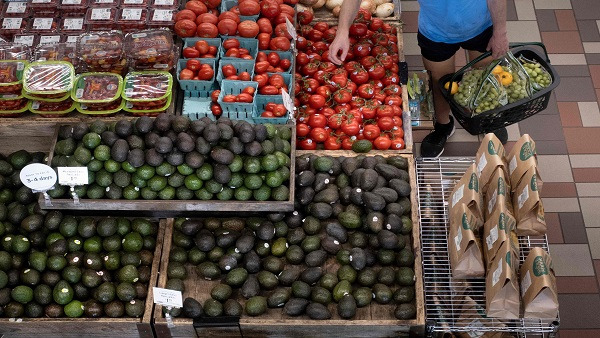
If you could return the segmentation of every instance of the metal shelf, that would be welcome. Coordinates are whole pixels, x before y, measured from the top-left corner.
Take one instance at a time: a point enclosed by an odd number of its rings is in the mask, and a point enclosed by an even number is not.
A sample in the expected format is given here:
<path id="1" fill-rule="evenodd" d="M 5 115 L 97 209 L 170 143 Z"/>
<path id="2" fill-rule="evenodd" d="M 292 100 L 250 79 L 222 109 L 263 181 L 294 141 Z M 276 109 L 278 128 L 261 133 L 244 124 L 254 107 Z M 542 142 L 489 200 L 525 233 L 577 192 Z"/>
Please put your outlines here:
<path id="1" fill-rule="evenodd" d="M 427 329 L 430 335 L 436 332 L 482 332 L 493 331 L 514 333 L 520 336 L 539 334 L 552 336 L 556 333 L 559 323 L 558 318 L 545 320 L 535 319 L 504 320 L 492 318 L 480 318 L 475 325 L 459 322 L 461 313 L 478 317 L 485 308 L 485 278 L 463 280 L 452 279 L 447 245 L 448 217 L 448 198 L 455 184 L 475 158 L 440 158 L 438 159 L 417 159 L 416 164 L 422 257 Z M 548 244 L 545 236 L 541 237 L 519 237 L 520 261 L 523 262 L 532 247 L 542 247 L 548 251 Z M 461 310 L 466 301 L 464 289 L 468 286 L 468 295 L 480 306 L 471 308 L 465 311 Z"/>

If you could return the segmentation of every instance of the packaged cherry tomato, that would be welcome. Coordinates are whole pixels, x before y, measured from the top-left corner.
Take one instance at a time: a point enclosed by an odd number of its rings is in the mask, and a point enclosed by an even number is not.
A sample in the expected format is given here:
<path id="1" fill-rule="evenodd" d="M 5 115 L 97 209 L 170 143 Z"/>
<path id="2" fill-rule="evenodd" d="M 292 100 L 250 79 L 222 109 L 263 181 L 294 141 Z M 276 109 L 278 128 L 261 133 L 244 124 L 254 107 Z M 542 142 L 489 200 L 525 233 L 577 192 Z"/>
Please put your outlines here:
<path id="1" fill-rule="evenodd" d="M 148 7 L 149 0 L 120 0 L 119 5 L 121 8 L 132 7 L 136 7 L 141 8 L 141 7 L 145 8 Z"/>
<path id="2" fill-rule="evenodd" d="M 151 9 L 149 13 L 148 24 L 147 24 L 149 28 L 160 28 L 162 27 L 173 28 L 175 23 L 175 17 L 176 11 L 172 9 Z"/>
<path id="3" fill-rule="evenodd" d="M 116 19 L 119 29 L 125 33 L 128 32 L 145 29 L 146 27 L 148 16 L 148 10 L 144 8 L 131 8 L 127 7 L 118 10 Z"/>
<path id="4" fill-rule="evenodd" d="M 31 0 L 30 7 L 33 14 L 36 15 L 42 14 L 43 15 L 48 15 L 46 14 L 54 15 L 58 13 L 59 0 Z"/>
<path id="5" fill-rule="evenodd" d="M 136 115 L 155 116 L 162 113 L 166 112 L 170 106 L 172 101 L 172 96 L 169 96 L 165 99 L 159 101 L 163 102 L 159 105 L 141 105 L 137 102 L 126 101 L 125 105 L 123 108 L 123 110 L 132 114 Z"/>
<path id="6" fill-rule="evenodd" d="M 88 7 L 86 0 L 60 0 L 59 10 L 60 10 L 62 16 L 82 17 L 85 16 Z"/>
<path id="7" fill-rule="evenodd" d="M 81 34 L 86 32 L 86 27 L 84 24 L 84 17 L 63 17 L 60 22 L 60 32 L 67 34 Z"/>
<path id="8" fill-rule="evenodd" d="M 30 7 L 28 2 L 22 1 L 17 2 L 8 2 L 3 5 L 2 16 L 3 18 L 12 17 L 16 17 L 25 18 L 30 16 Z"/>
<path id="9" fill-rule="evenodd" d="M 170 9 L 175 10 L 179 9 L 181 2 L 180 0 L 150 0 L 150 4 L 149 8 L 162 9 Z"/>
<path id="10" fill-rule="evenodd" d="M 62 61 L 36 61 L 27 65 L 23 74 L 23 84 L 24 96 L 31 99 L 37 99 L 52 102 L 57 102 L 66 99 L 65 94 L 70 95 L 70 91 L 73 87 L 75 75 L 73 65 L 68 62 Z"/>
<path id="11" fill-rule="evenodd" d="M 28 108 L 28 100 L 24 98 L 20 99 L 14 101 L 16 102 L 11 102 L 7 105 L 6 110 L 3 106 L 2 101 L 0 101 L 0 117 L 18 117 L 24 113 Z"/>
<path id="12" fill-rule="evenodd" d="M 77 54 L 82 64 L 86 66 L 88 72 L 110 72 L 118 74 L 122 74 L 126 69 L 127 60 L 125 59 L 123 51 L 123 35 L 117 31 L 108 31 L 104 32 L 95 32 L 85 33 L 80 36 L 77 41 Z"/>
<path id="13" fill-rule="evenodd" d="M 25 45 L 16 43 L 2 43 L 0 46 L 0 60 L 22 60 L 29 61 L 31 57 L 31 48 Z"/>
<path id="14" fill-rule="evenodd" d="M 75 106 L 78 112 L 88 115 L 103 116 L 107 116 L 115 114 L 121 111 L 125 104 L 125 100 L 117 100 L 114 104 L 109 107 L 101 110 L 92 108 L 85 104 L 76 103 Z"/>
<path id="15" fill-rule="evenodd" d="M 124 49 L 128 51 L 127 55 L 130 67 L 134 70 L 143 70 L 156 69 L 168 71 L 174 67 L 178 53 L 175 52 L 174 47 L 173 37 L 170 31 L 162 29 L 156 30 L 146 30 L 134 33 L 130 33 L 125 36 Z"/>
<path id="16" fill-rule="evenodd" d="M 33 17 L 30 21 L 28 28 L 28 32 L 31 33 L 41 34 L 54 33 L 58 31 L 59 21 L 59 17 Z"/>
<path id="17" fill-rule="evenodd" d="M 87 10 L 85 18 L 85 22 L 89 29 L 93 31 L 111 30 L 117 28 L 116 20 L 117 10 L 115 7 L 94 7 Z"/>
<path id="18" fill-rule="evenodd" d="M 145 102 L 149 104 L 158 101 L 165 99 L 171 95 L 173 80 L 172 76 L 169 72 L 153 71 L 146 71 L 142 72 L 131 72 L 125 77 L 124 84 L 124 89 L 122 92 L 122 96 L 125 100 L 133 102 Z"/>
<path id="19" fill-rule="evenodd" d="M 30 102 L 28 106 L 29 111 L 42 117 L 59 117 L 67 115 L 75 109 L 75 102 L 70 99 L 70 98 L 61 102 L 47 102 L 35 100 Z"/>
<path id="20" fill-rule="evenodd" d="M 86 104 L 88 109 L 93 108 L 100 110 L 105 110 L 121 99 L 121 93 L 123 84 L 123 80 L 121 76 L 117 74 L 107 73 L 85 73 L 80 75 L 76 78 L 74 87 L 71 92 L 71 98 L 76 102 Z"/>
<path id="21" fill-rule="evenodd" d="M 0 111 L 5 111 L 22 109 L 23 101 L 28 101 L 22 97 L 19 97 L 15 99 L 0 99 Z"/>
<path id="22" fill-rule="evenodd" d="M 0 29 L 0 35 L 9 38 L 16 34 L 25 32 L 26 29 L 29 22 L 29 18 L 11 17 L 6 17 L 1 20 Z"/>
<path id="23" fill-rule="evenodd" d="M 21 96 L 23 72 L 28 62 L 23 60 L 0 60 L 0 99 L 15 99 Z"/>
<path id="24" fill-rule="evenodd" d="M 39 38 L 38 45 L 49 45 L 61 43 L 64 39 L 63 35 L 56 33 L 53 33 L 49 34 L 43 34 L 39 35 Z"/>
<path id="25" fill-rule="evenodd" d="M 35 46 L 39 43 L 38 39 L 39 37 L 34 33 L 22 33 L 18 34 L 13 35 L 13 43 L 20 44 L 24 45 L 31 48 Z"/>
<path id="26" fill-rule="evenodd" d="M 52 44 L 44 45 L 40 44 L 35 50 L 33 60 L 38 61 L 64 61 L 69 62 L 76 67 L 78 61 L 75 54 L 75 46 L 65 43 L 60 43 L 56 44 Z"/>

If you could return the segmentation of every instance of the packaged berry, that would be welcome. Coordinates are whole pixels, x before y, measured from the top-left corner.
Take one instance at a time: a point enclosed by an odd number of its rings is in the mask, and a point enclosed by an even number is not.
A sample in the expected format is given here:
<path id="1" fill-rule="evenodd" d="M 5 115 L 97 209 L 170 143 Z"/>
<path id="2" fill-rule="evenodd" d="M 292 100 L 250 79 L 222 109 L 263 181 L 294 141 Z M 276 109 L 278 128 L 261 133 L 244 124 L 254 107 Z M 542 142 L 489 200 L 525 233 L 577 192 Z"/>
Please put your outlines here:
<path id="1" fill-rule="evenodd" d="M 176 10 L 170 9 L 153 9 L 149 11 L 148 28 L 158 28 L 165 27 L 173 29 L 175 22 L 175 18 Z"/>
<path id="2" fill-rule="evenodd" d="M 28 61 L 20 60 L 0 60 L 0 98 L 7 99 L 15 99 L 21 95 L 23 73 Z"/>
<path id="3" fill-rule="evenodd" d="M 8 2 L 3 5 L 2 16 L 0 16 L 4 18 L 9 17 L 16 17 L 25 18 L 30 16 L 30 8 L 28 2 L 24 1 L 17 2 Z"/>
<path id="4" fill-rule="evenodd" d="M 127 55 L 130 67 L 135 70 L 163 70 L 167 71 L 172 69 L 176 62 L 176 57 L 177 53 L 174 52 L 174 45 L 172 33 L 164 29 L 159 29 L 155 30 L 146 30 L 134 33 L 130 33 L 125 36 L 124 48 L 128 51 Z"/>
<path id="5" fill-rule="evenodd" d="M 45 15 L 47 14 L 54 15 L 58 13 L 59 0 L 31 0 L 30 5 L 31 10 L 34 15 L 42 14 Z"/>
<path id="6" fill-rule="evenodd" d="M 26 29 L 29 22 L 29 18 L 11 17 L 1 18 L 0 31 L 0 36 L 6 37 L 10 39 L 13 35 L 25 32 Z"/>
<path id="7" fill-rule="evenodd" d="M 173 83 L 172 75 L 168 72 L 152 71 L 146 71 L 142 72 L 131 72 L 126 75 L 124 82 L 124 89 L 122 93 L 123 98 L 128 101 L 146 103 L 154 107 L 153 103 L 164 99 L 171 95 L 171 91 Z"/>
<path id="8" fill-rule="evenodd" d="M 85 16 L 88 7 L 86 0 L 60 0 L 59 10 L 60 10 L 62 16 L 81 17 Z"/>
<path id="9" fill-rule="evenodd" d="M 147 24 L 148 14 L 148 10 L 144 8 L 130 8 L 128 7 L 117 10 L 117 24 L 120 30 L 125 33 L 145 29 Z"/>
<path id="10" fill-rule="evenodd" d="M 109 116 L 115 114 L 119 112 L 124 108 L 125 100 L 118 100 L 110 106 L 104 109 L 96 109 L 85 104 L 76 103 L 75 106 L 78 112 L 88 115 L 101 116 Z"/>
<path id="11" fill-rule="evenodd" d="M 38 61 L 30 63 L 26 66 L 23 75 L 23 84 L 24 96 L 33 99 L 51 100 L 55 102 L 60 101 L 66 94 L 68 95 L 73 87 L 75 75 L 73 65 L 68 62 L 62 61 Z"/>
<path id="12" fill-rule="evenodd" d="M 181 2 L 180 0 L 150 0 L 150 4 L 149 8 L 160 9 L 170 9 L 175 10 L 179 9 Z"/>
<path id="13" fill-rule="evenodd" d="M 31 48 L 25 45 L 16 43 L 0 43 L 0 60 L 22 60 L 29 61 L 31 57 Z"/>
<path id="14" fill-rule="evenodd" d="M 124 56 L 123 49 L 123 35 L 117 31 L 107 31 L 105 32 L 95 32 L 85 33 L 80 36 L 77 41 L 77 55 L 84 65 L 86 65 L 89 72 L 103 71 L 121 74 L 125 71 L 127 62 Z"/>
<path id="15" fill-rule="evenodd" d="M 63 17 L 60 22 L 60 31 L 65 34 L 81 34 L 86 32 L 86 27 L 84 24 L 84 17 Z"/>
<path id="16" fill-rule="evenodd" d="M 43 17 L 35 17 L 31 19 L 28 28 L 28 33 L 43 34 L 54 33 L 58 31 L 59 21 L 59 17 Z"/>
<path id="17" fill-rule="evenodd" d="M 75 102 L 86 104 L 89 109 L 106 110 L 115 104 L 116 102 L 121 100 L 121 93 L 123 84 L 123 80 L 121 76 L 117 74 L 107 73 L 85 73 L 80 75 L 76 78 L 75 85 L 71 92 L 71 97 Z"/>
<path id="18" fill-rule="evenodd" d="M 117 9 L 114 7 L 98 7 L 94 8 L 89 8 L 86 13 L 86 18 L 85 22 L 89 29 L 94 31 L 109 30 L 117 29 L 116 19 Z"/>

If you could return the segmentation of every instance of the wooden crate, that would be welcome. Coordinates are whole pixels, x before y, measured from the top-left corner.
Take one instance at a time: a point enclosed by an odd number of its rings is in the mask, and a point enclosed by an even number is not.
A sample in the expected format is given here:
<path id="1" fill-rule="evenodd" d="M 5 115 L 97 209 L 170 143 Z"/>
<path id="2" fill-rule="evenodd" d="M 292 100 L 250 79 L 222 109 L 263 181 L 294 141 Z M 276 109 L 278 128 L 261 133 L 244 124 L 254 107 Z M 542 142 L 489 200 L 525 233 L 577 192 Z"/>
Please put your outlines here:
<path id="1" fill-rule="evenodd" d="M 338 18 L 333 15 L 332 11 L 324 6 L 318 9 L 314 9 L 314 21 L 319 22 L 321 21 L 330 23 L 337 24 Z M 382 19 L 383 21 L 388 22 L 399 22 L 401 17 L 401 9 L 400 0 L 393 0 L 392 2 L 394 5 L 394 13 L 390 16 Z"/>
<path id="2" fill-rule="evenodd" d="M 386 305 L 372 304 L 368 307 L 359 308 L 354 319 L 350 320 L 341 319 L 337 314 L 336 305 L 330 304 L 330 310 L 333 315 L 332 319 L 323 321 L 311 320 L 306 316 L 296 317 L 286 316 L 281 308 L 277 309 L 268 309 L 265 315 L 257 317 L 242 316 L 239 321 L 239 326 L 199 327 L 195 329 L 193 320 L 185 318 L 173 318 L 174 327 L 169 328 L 162 312 L 162 307 L 157 305 L 154 312 L 154 328 L 158 337 L 208 337 L 212 335 L 220 337 L 240 337 L 242 332 L 244 337 L 363 337 L 387 337 L 403 335 L 413 330 L 423 330 L 425 322 L 422 271 L 420 245 L 420 234 L 418 214 L 417 192 L 414 159 L 409 155 L 398 155 L 407 158 L 409 165 L 410 184 L 412 189 L 410 198 L 412 203 L 411 217 L 413 222 L 412 241 L 412 246 L 415 258 L 414 269 L 417 279 L 415 284 L 417 316 L 414 320 L 397 320 L 394 316 L 394 305 Z M 210 298 L 210 291 L 217 281 L 208 281 L 198 275 L 194 266 L 187 264 L 188 278 L 184 281 L 185 291 L 182 297 L 192 297 L 201 302 Z M 167 226 L 164 245 L 164 254 L 162 258 L 158 283 L 159 287 L 165 287 L 167 280 L 167 271 L 169 260 L 168 253 L 171 247 L 172 228 Z M 325 266 L 326 271 L 334 267 L 334 259 L 330 259 Z M 385 156 L 393 156 L 398 154 L 388 154 Z"/>
<path id="3" fill-rule="evenodd" d="M 73 199 L 69 198 L 51 199 L 52 205 L 46 205 L 43 196 L 39 195 L 39 202 L 42 209 L 57 210 L 105 211 L 119 212 L 133 211 L 140 215 L 147 215 L 155 217 L 175 217 L 187 212 L 204 212 L 208 211 L 219 212 L 281 212 L 292 211 L 294 206 L 295 178 L 295 163 L 294 159 L 296 155 L 296 131 L 294 125 L 289 124 L 292 132 L 291 141 L 291 157 L 289 187 L 289 199 L 285 201 L 230 201 L 210 200 L 206 201 L 196 200 L 131 200 L 121 199 L 117 200 L 107 199 L 80 199 L 79 204 L 75 204 Z M 57 125 L 48 158 L 47 165 L 51 164 L 55 146 L 58 139 L 58 131 L 61 126 Z"/>
<path id="4" fill-rule="evenodd" d="M 7 318 L 0 318 L 0 337 L 6 338 L 11 337 L 30 337 L 39 336 L 44 338 L 83 337 L 89 337 L 150 338 L 154 337 L 151 324 L 154 307 L 152 288 L 157 285 L 159 269 L 167 224 L 167 219 L 160 219 L 150 279 L 148 286 L 148 295 L 146 299 L 144 313 L 141 318 L 25 318 L 21 319 Z"/>

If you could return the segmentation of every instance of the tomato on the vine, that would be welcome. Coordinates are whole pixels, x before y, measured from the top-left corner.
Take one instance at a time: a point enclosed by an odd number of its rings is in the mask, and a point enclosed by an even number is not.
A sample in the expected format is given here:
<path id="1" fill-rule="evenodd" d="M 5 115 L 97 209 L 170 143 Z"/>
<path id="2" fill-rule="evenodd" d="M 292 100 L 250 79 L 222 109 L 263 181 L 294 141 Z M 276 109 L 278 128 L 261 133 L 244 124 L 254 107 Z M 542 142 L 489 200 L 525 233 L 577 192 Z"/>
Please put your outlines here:
<path id="1" fill-rule="evenodd" d="M 327 130 L 323 128 L 317 127 L 318 128 L 313 128 L 309 134 L 312 139 L 317 142 L 324 142 L 329 136 L 329 134 Z"/>
<path id="2" fill-rule="evenodd" d="M 312 140 L 313 139 L 308 138 L 307 139 L 301 140 L 299 143 L 300 148 L 304 150 L 315 150 L 317 147 L 317 143 Z"/>
<path id="3" fill-rule="evenodd" d="M 358 134 L 360 130 L 360 126 L 358 122 L 354 120 L 352 121 L 347 121 L 349 120 L 342 122 L 341 127 L 342 132 L 345 134 L 349 136 L 354 136 Z"/>
<path id="4" fill-rule="evenodd" d="M 312 108 L 318 109 L 324 106 L 326 101 L 326 99 L 322 96 L 318 94 L 314 94 L 310 96 L 309 101 L 309 106 Z"/>
<path id="5" fill-rule="evenodd" d="M 307 136 L 310 132 L 310 127 L 305 123 L 297 123 L 296 126 L 296 131 L 297 137 L 303 137 Z"/>
<path id="6" fill-rule="evenodd" d="M 364 139 L 373 140 L 380 136 L 381 132 L 380 128 L 377 125 L 373 124 L 369 124 L 364 126 L 363 131 L 363 136 L 366 138 Z"/>
<path id="7" fill-rule="evenodd" d="M 347 103 L 351 101 L 352 99 L 352 95 L 350 91 L 346 89 L 340 89 L 334 93 L 334 98 L 335 102 L 340 103 Z"/>
<path id="8" fill-rule="evenodd" d="M 374 96 L 374 89 L 372 85 L 368 84 L 363 84 L 358 87 L 358 94 L 361 98 L 370 99 Z"/>
<path id="9" fill-rule="evenodd" d="M 385 150 L 389 149 L 392 143 L 392 141 L 386 136 L 379 136 L 373 141 L 373 145 L 374 145 L 376 149 L 381 150 Z"/>

